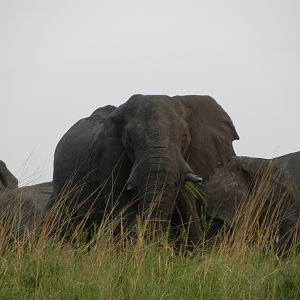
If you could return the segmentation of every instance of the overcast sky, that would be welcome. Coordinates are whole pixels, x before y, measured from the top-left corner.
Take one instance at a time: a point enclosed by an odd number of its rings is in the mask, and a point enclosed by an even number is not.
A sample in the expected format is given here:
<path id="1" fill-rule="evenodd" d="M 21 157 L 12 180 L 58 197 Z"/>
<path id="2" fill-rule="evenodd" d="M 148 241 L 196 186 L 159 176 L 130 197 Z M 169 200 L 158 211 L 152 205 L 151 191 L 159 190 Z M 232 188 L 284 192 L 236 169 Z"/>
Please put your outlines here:
<path id="1" fill-rule="evenodd" d="M 51 180 L 54 149 L 59 139 L 77 120 L 90 114 L 97 108 L 109 104 L 120 105 L 134 93 L 151 94 L 209 94 L 219 102 L 232 118 L 241 139 L 233 145 L 238 155 L 272 157 L 300 150 L 300 56 L 300 0 L 204 1 L 155 1 L 118 1 L 8 0 L 0 0 L 0 92 L 1 114 L 0 118 L 1 138 L 0 157 L 23 184 L 28 184 Z"/>

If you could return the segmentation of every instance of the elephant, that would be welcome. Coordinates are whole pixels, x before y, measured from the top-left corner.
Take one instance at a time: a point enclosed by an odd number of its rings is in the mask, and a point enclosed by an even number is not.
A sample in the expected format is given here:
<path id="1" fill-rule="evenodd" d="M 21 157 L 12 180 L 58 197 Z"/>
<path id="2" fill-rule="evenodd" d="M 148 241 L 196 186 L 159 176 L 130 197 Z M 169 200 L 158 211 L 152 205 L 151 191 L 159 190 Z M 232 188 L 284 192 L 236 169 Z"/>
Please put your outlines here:
<path id="1" fill-rule="evenodd" d="M 206 240 L 212 241 L 222 229 L 228 232 L 234 231 L 245 234 L 251 234 L 254 226 L 261 228 L 263 223 L 273 229 L 267 232 L 260 232 L 266 240 L 274 241 L 277 254 L 281 257 L 285 257 L 293 249 L 299 250 L 300 234 L 299 236 L 300 206 L 299 171 L 295 168 L 300 161 L 299 151 L 297 154 L 289 155 L 272 159 L 267 159 L 237 156 L 232 158 L 229 162 L 219 169 L 207 180 L 202 183 L 202 191 L 205 195 L 205 205 L 198 205 L 199 212 L 202 210 L 209 219 L 209 225 L 206 234 Z M 294 163 L 289 163 L 291 158 Z"/>
<path id="2" fill-rule="evenodd" d="M 53 191 L 52 182 L 47 182 L 13 189 L 5 189 L 0 194 L 0 218 L 2 238 L 6 234 L 6 240 L 10 242 L 14 240 L 21 240 L 29 236 L 37 233 L 44 221 L 46 215 L 46 211 Z"/>
<path id="3" fill-rule="evenodd" d="M 18 181 L 16 177 L 9 171 L 5 163 L 1 160 L 0 161 L 0 190 L 5 188 L 12 189 L 17 188 L 18 186 Z"/>
<path id="4" fill-rule="evenodd" d="M 284 169 L 292 179 L 295 184 L 299 190 L 300 192 L 300 151 L 292 153 L 290 153 L 273 159 L 273 161 L 280 165 L 280 167 Z"/>
<path id="5" fill-rule="evenodd" d="M 80 120 L 68 130 L 58 143 L 54 156 L 53 186 L 54 190 L 50 203 L 51 208 L 61 202 L 71 214 L 70 222 L 64 232 L 72 232 L 75 226 L 85 218 L 85 230 L 97 226 L 108 216 L 122 221 L 122 228 L 131 229 L 138 221 L 149 226 L 149 232 L 155 237 L 159 236 L 159 232 L 169 232 L 170 227 L 187 229 L 188 243 L 192 247 L 198 244 L 202 237 L 202 229 L 196 207 L 196 198 L 191 194 L 184 198 L 181 191 L 186 181 L 197 182 L 212 175 L 218 167 L 223 165 L 235 155 L 232 142 L 239 138 L 231 119 L 221 106 L 210 96 L 188 95 L 184 96 L 148 95 L 137 94 L 132 96 L 123 104 L 118 107 L 109 105 L 98 109 L 88 117 Z M 171 231 L 170 236 L 175 239 L 178 230 Z"/>

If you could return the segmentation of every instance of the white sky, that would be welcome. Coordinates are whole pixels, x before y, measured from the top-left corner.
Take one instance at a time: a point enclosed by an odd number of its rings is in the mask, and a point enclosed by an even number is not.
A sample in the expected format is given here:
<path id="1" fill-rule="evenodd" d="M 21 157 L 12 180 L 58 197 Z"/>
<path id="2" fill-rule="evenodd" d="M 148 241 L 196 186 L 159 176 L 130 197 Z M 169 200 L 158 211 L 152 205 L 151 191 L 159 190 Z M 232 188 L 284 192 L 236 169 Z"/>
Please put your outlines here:
<path id="1" fill-rule="evenodd" d="M 237 155 L 271 157 L 300 150 L 300 98 L 300 0 L 204 1 L 165 1 L 161 0 L 117 1 L 10 0 L 0 0 L 0 118 L 1 138 L 0 157 L 23 184 L 51 180 L 54 149 L 61 136 L 79 119 L 88 115 L 98 107 L 109 104 L 120 105 L 134 93 L 153 94 L 208 94 L 215 98 L 231 116 L 242 139 L 234 144 Z"/>

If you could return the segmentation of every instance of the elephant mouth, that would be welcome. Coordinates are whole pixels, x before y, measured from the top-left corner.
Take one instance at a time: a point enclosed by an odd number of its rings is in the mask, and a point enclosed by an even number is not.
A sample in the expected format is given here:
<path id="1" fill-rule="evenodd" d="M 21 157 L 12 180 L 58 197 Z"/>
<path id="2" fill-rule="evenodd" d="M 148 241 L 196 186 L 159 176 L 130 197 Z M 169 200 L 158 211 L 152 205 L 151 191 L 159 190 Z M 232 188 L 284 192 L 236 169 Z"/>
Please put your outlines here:
<path id="1" fill-rule="evenodd" d="M 193 173 L 188 172 L 184 177 L 184 184 L 188 182 L 190 182 L 194 184 L 199 184 L 203 182 L 203 179 L 199 176 Z M 136 190 L 136 189 L 132 183 L 130 182 L 129 181 L 126 185 L 126 190 L 132 192 Z"/>
<path id="2" fill-rule="evenodd" d="M 129 182 L 128 184 L 127 182 L 126 189 L 128 191 L 134 191 L 134 186 Z"/>

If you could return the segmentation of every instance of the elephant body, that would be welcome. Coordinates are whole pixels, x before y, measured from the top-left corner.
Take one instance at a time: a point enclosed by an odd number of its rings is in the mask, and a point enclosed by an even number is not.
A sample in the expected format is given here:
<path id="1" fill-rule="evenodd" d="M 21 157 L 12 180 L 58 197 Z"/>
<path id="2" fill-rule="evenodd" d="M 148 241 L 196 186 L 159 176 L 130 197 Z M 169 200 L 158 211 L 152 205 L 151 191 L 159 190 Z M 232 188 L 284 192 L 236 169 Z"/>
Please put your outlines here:
<path id="1" fill-rule="evenodd" d="M 207 215 L 212 218 L 212 225 L 207 234 L 208 239 L 214 237 L 226 225 L 236 230 L 247 226 L 251 223 L 256 224 L 253 220 L 257 217 L 257 224 L 266 223 L 273 226 L 278 225 L 279 236 L 277 245 L 278 253 L 281 255 L 288 253 L 294 241 L 299 248 L 300 237 L 298 232 L 300 228 L 299 226 L 300 214 L 300 190 L 298 184 L 299 173 L 300 169 L 295 168 L 300 160 L 299 151 L 297 154 L 287 155 L 270 160 L 266 159 L 246 157 L 234 157 L 231 161 L 221 168 L 216 171 L 203 185 L 203 190 L 206 195 L 206 205 L 204 209 Z M 275 230 L 270 237 L 271 239 L 276 235 Z"/>
<path id="2" fill-rule="evenodd" d="M 51 196 L 53 191 L 52 182 L 47 182 L 39 184 L 12 189 L 5 189 L 0 194 L 0 221 L 2 225 L 2 229 L 4 228 L 9 238 L 20 239 L 24 237 L 28 234 L 36 233 L 36 228 L 38 230 L 44 219 Z"/>
<path id="3" fill-rule="evenodd" d="M 143 223 L 148 219 L 154 231 L 158 228 L 166 229 L 172 223 L 177 225 L 189 223 L 190 239 L 194 245 L 199 241 L 201 230 L 194 197 L 181 198 L 180 192 L 186 180 L 199 181 L 199 177 L 206 178 L 212 175 L 217 167 L 226 163 L 235 154 L 231 142 L 238 138 L 233 123 L 225 111 L 210 96 L 177 96 L 173 97 L 158 95 L 134 95 L 125 103 L 119 107 L 100 108 L 101 118 L 94 114 L 76 123 L 63 137 L 56 148 L 54 159 L 54 171 L 53 175 L 54 189 L 51 205 L 61 201 L 72 211 L 73 226 L 90 212 L 85 228 L 100 223 L 106 214 L 118 218 L 121 214 L 125 227 L 129 228 L 135 224 L 138 215 Z"/>
<path id="4" fill-rule="evenodd" d="M 80 211 L 78 214 L 84 218 L 89 211 L 98 212 L 100 207 L 94 207 L 93 201 L 85 201 L 84 197 L 89 197 L 93 192 L 97 192 L 97 186 L 93 180 L 90 164 L 91 149 L 98 136 L 102 132 L 104 122 L 111 112 L 115 110 L 114 106 L 109 105 L 98 109 L 92 113 L 90 117 L 84 118 L 80 120 L 68 130 L 68 131 L 59 142 L 56 148 L 55 153 L 53 180 L 53 187 L 54 191 L 48 208 L 49 210 L 58 197 L 72 199 L 72 206 L 75 207 L 77 202 L 81 202 Z M 97 218 L 100 216 L 96 213 L 92 218 Z"/>
<path id="5" fill-rule="evenodd" d="M 287 172 L 294 182 L 300 191 L 300 151 L 297 152 L 288 154 L 278 157 L 274 159 L 273 160 L 280 165 L 283 169 L 287 171 Z"/>
<path id="6" fill-rule="evenodd" d="M 68 184 L 74 186 L 75 182 L 79 185 L 81 181 L 87 180 L 89 176 L 89 168 L 88 159 L 90 155 L 90 150 L 95 139 L 102 129 L 103 124 L 108 115 L 116 108 L 112 106 L 108 106 L 97 110 L 89 117 L 81 120 L 71 127 L 67 134 L 65 134 L 56 147 L 55 160 L 55 170 L 53 179 L 56 191 L 64 189 L 64 185 L 68 186 Z"/>

